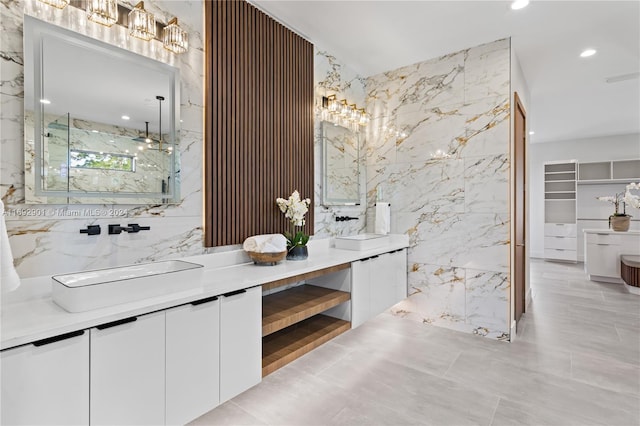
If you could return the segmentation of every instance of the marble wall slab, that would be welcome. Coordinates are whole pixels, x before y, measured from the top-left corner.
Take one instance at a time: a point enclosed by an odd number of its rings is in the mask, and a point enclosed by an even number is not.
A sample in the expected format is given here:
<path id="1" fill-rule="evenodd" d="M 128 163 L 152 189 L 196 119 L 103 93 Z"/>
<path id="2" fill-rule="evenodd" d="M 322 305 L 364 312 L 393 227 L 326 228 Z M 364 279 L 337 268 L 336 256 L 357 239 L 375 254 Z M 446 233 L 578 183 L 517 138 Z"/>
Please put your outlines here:
<path id="1" fill-rule="evenodd" d="M 509 339 L 509 212 L 510 40 L 504 39 L 373 76 L 366 80 L 367 108 L 374 116 L 367 134 L 367 229 L 372 232 L 374 220 L 373 206 L 380 190 L 384 201 L 391 202 L 391 232 L 409 234 L 409 281 L 411 297 L 394 309 L 395 314 L 419 321 L 499 339 Z"/>
<path id="2" fill-rule="evenodd" d="M 180 24 L 189 34 L 189 51 L 178 56 L 166 50 L 156 40 L 149 43 L 127 36 L 126 29 L 118 26 L 108 28 L 86 21 L 85 11 L 72 7 L 59 10 L 33 0 L 0 0 L 1 49 L 0 62 L 0 194 L 7 211 L 5 218 L 17 269 L 21 278 L 134 263 L 203 253 L 202 220 L 203 91 L 204 51 L 202 33 L 203 0 L 187 0 L 179 2 L 164 0 L 150 2 L 144 6 L 156 15 L 157 19 L 166 22 L 176 15 L 180 20 Z M 26 14 L 180 68 L 181 77 L 180 104 L 181 115 L 179 156 L 182 164 L 180 175 L 181 197 L 177 204 L 147 204 L 120 206 L 106 203 L 71 206 L 64 204 L 35 205 L 25 204 L 24 155 L 24 82 L 22 24 Z M 152 230 L 133 234 L 107 235 L 106 229 L 109 223 L 150 225 Z M 78 231 L 90 224 L 101 224 L 103 231 L 102 235 L 90 237 Z M 124 1 L 130 8 L 137 2 Z"/>

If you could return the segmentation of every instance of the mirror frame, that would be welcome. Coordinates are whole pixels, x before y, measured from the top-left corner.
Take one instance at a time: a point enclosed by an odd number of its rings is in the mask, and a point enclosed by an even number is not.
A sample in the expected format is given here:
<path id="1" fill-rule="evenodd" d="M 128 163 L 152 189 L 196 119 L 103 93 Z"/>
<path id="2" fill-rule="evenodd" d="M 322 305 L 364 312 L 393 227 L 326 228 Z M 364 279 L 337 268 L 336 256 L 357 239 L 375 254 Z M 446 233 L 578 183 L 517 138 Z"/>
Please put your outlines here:
<path id="1" fill-rule="evenodd" d="M 148 204 L 147 200 L 157 200 L 157 204 L 169 204 L 179 202 L 179 141 L 177 124 L 180 117 L 180 72 L 178 68 L 157 60 L 47 22 L 25 14 L 23 39 L 24 45 L 25 89 L 27 85 L 27 67 L 33 67 L 33 99 L 24 98 L 25 110 L 30 101 L 32 105 L 34 120 L 34 149 L 35 155 L 32 175 L 34 179 L 33 197 L 48 197 L 81 199 L 86 198 L 118 198 L 117 204 Z M 42 183 L 43 174 L 42 167 L 43 162 L 42 155 L 44 141 L 42 123 L 44 107 L 38 100 L 42 98 L 44 81 L 43 68 L 43 42 L 46 37 L 56 37 L 67 43 L 110 56 L 117 60 L 135 62 L 137 66 L 166 73 L 169 86 L 169 98 L 166 103 L 169 110 L 169 121 L 168 131 L 162 133 L 168 135 L 168 143 L 174 147 L 169 171 L 172 177 L 168 193 L 159 192 L 155 193 L 62 191 L 52 191 L 44 189 Z M 132 199 L 144 199 L 146 202 L 136 202 Z M 93 204 L 83 200 L 82 204 Z M 25 128 L 25 137 L 24 144 L 27 144 Z M 28 204 L 32 200 L 26 199 Z M 98 205 L 104 203 L 97 201 Z M 127 203 L 126 199 L 132 200 Z"/>
<path id="2" fill-rule="evenodd" d="M 322 161 L 323 165 L 322 170 L 323 174 L 322 185 L 322 204 L 325 206 L 349 206 L 360 205 L 361 198 L 360 189 L 361 162 L 360 157 L 361 142 L 359 132 L 356 132 L 346 127 L 324 120 L 322 120 L 320 124 L 321 128 L 322 152 Z M 331 127 L 340 127 L 353 134 L 356 139 L 357 148 L 356 157 L 356 174 L 355 178 L 356 192 L 357 194 L 355 198 L 350 199 L 346 198 L 340 199 L 332 198 L 328 197 L 327 188 L 328 168 L 327 141 L 326 130 L 328 126 Z"/>

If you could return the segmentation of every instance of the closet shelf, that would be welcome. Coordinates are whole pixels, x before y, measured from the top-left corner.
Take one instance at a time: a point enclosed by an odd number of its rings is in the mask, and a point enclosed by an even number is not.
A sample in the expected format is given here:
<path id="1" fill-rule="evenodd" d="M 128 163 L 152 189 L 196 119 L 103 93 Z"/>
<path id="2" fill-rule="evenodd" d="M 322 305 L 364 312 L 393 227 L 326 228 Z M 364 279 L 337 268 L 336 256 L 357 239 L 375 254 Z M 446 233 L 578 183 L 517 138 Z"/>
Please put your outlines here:
<path id="1" fill-rule="evenodd" d="M 283 329 L 291 325 L 306 319 L 349 300 L 351 293 L 305 284 L 263 297 L 262 322 L 262 334 L 265 336 Z"/>

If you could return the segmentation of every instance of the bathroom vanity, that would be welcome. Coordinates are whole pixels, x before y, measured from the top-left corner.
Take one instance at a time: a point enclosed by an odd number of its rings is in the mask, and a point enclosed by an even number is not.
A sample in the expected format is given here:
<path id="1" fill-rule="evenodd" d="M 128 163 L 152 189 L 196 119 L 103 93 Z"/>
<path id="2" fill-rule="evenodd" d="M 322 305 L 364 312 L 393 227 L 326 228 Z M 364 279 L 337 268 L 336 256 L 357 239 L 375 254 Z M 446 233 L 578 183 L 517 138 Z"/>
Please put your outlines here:
<path id="1" fill-rule="evenodd" d="M 329 239 L 310 242 L 310 258 L 305 261 L 286 261 L 274 266 L 253 265 L 242 250 L 186 258 L 181 260 L 203 265 L 199 286 L 187 286 L 186 290 L 77 313 L 69 313 L 52 302 L 49 276 L 23 280 L 22 289 L 50 288 L 20 299 L 13 296 L 2 305 L 2 424 L 144 424 L 185 424 L 258 383 L 262 377 L 407 297 L 406 250 L 407 236 L 392 236 L 383 246 L 366 250 L 343 250 L 332 247 Z"/>
<path id="2" fill-rule="evenodd" d="M 622 283 L 621 274 L 620 255 L 636 255 L 640 254 L 640 231 L 633 231 L 619 232 L 611 230 L 593 229 L 585 229 L 584 234 L 585 270 L 588 275 L 590 280 L 617 283 Z"/>

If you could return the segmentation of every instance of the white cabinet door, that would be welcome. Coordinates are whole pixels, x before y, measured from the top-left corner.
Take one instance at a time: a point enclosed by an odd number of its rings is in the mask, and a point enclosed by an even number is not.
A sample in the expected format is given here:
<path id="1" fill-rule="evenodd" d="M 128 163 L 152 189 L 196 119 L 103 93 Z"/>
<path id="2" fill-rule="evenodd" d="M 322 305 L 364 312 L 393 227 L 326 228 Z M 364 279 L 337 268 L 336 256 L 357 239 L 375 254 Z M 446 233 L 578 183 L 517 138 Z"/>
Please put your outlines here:
<path id="1" fill-rule="evenodd" d="M 351 290 L 351 324 L 352 328 L 356 328 L 370 318 L 371 314 L 371 293 L 370 289 L 372 265 L 374 259 L 370 258 L 356 261 L 351 264 L 351 281 L 352 285 Z"/>
<path id="2" fill-rule="evenodd" d="M 170 309 L 166 311 L 166 425 L 184 425 L 219 405 L 219 343 L 220 304 L 217 296 Z"/>
<path id="3" fill-rule="evenodd" d="M 0 360 L 1 366 L 1 425 L 85 425 L 89 423 L 89 334 L 83 331 L 63 335 L 22 346 L 2 351 Z"/>
<path id="4" fill-rule="evenodd" d="M 256 287 L 226 294 L 220 297 L 220 403 L 224 402 L 239 394 L 260 382 L 262 375 L 262 302 L 261 287 Z"/>
<path id="5" fill-rule="evenodd" d="M 165 423 L 165 311 L 155 313 L 114 322 L 91 329 L 91 353 L 90 416 L 92 425 L 160 425 Z"/>
<path id="6" fill-rule="evenodd" d="M 396 297 L 396 277 L 392 254 L 387 253 L 372 257 L 371 268 L 370 292 L 371 294 L 370 317 L 380 314 L 393 305 Z"/>
<path id="7" fill-rule="evenodd" d="M 620 246 L 614 244 L 599 243 L 595 244 L 586 244 L 586 256 L 585 265 L 587 274 L 603 277 L 620 278 L 620 262 L 619 258 L 620 252 Z"/>
<path id="8" fill-rule="evenodd" d="M 407 298 L 408 294 L 407 258 L 407 249 L 403 249 L 395 252 L 391 253 L 392 259 L 392 264 L 395 275 L 395 297 L 392 304 L 393 305 Z"/>

